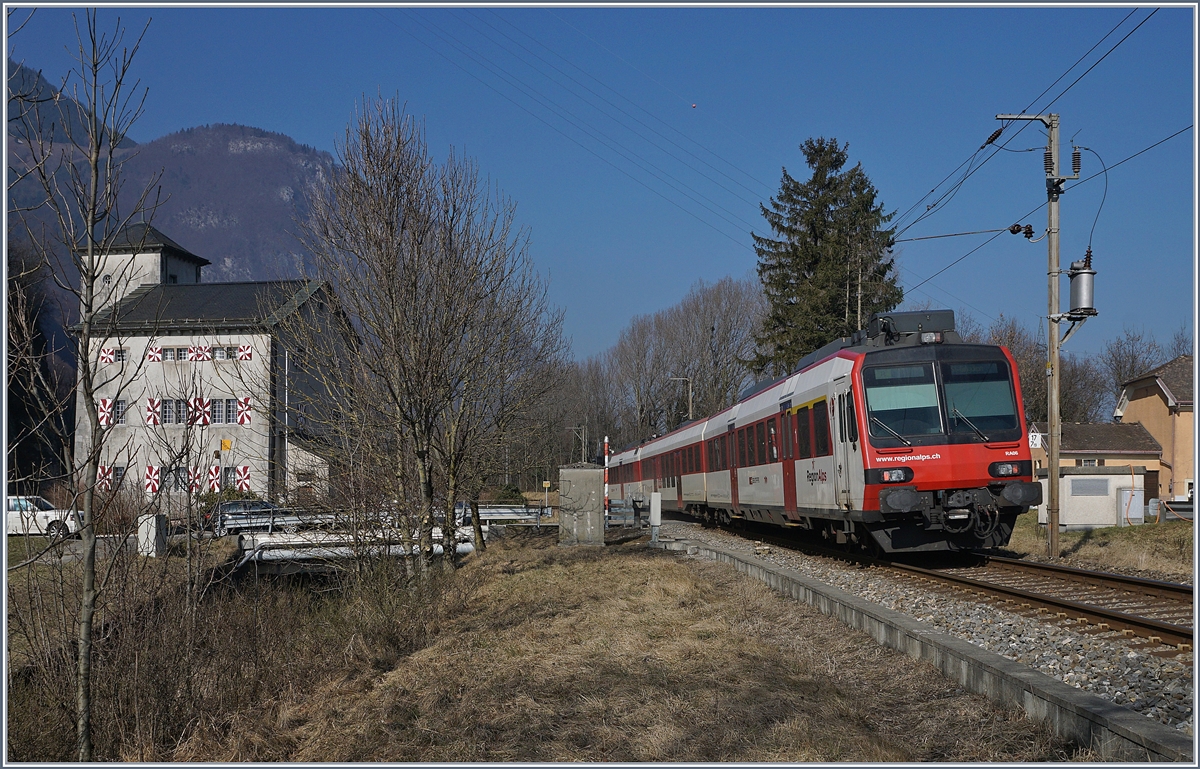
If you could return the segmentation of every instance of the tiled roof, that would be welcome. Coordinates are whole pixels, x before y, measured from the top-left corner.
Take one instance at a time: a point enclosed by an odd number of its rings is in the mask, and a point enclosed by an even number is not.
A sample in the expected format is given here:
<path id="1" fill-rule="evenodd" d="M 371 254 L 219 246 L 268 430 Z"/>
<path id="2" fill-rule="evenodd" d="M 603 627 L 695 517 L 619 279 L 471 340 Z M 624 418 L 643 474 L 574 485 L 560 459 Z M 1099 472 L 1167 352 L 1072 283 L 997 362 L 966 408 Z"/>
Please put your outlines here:
<path id="1" fill-rule="evenodd" d="M 128 226 L 112 239 L 111 244 L 116 250 L 123 251 L 164 249 L 172 251 L 174 255 L 194 262 L 202 266 L 210 265 L 210 261 L 192 253 L 149 224 L 141 223 Z"/>
<path id="2" fill-rule="evenodd" d="M 1160 379 L 1170 395 L 1178 403 L 1192 404 L 1193 400 L 1194 380 L 1192 355 L 1182 355 L 1150 371 L 1136 377 L 1125 384 L 1152 377 Z"/>
<path id="3" fill-rule="evenodd" d="M 222 328 L 254 328 L 273 325 L 304 302 L 325 284 L 318 281 L 290 280 L 286 281 L 184 284 L 158 284 L 137 289 L 117 303 L 109 314 L 97 321 L 99 328 L 106 328 L 115 316 L 114 331 L 141 331 L 154 332 Z"/>
<path id="4" fill-rule="evenodd" d="M 1061 452 L 1107 454 L 1123 453 L 1134 454 L 1161 454 L 1162 447 L 1141 423 L 1065 423 L 1061 425 L 1062 439 L 1060 448 Z M 1048 432 L 1046 423 L 1035 423 L 1032 429 L 1044 436 Z"/>

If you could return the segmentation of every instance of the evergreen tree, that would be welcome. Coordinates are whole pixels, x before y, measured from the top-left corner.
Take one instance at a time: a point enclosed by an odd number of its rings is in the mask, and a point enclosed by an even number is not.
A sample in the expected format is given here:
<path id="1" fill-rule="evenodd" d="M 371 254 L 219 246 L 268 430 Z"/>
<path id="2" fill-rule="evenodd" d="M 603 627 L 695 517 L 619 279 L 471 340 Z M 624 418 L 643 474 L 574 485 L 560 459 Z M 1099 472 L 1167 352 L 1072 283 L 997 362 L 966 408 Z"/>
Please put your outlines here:
<path id="1" fill-rule="evenodd" d="M 874 188 L 859 163 L 846 171 L 848 145 L 839 145 L 836 139 L 810 138 L 800 146 L 813 175 L 803 184 L 783 170 L 780 192 L 760 209 L 777 240 L 752 233 L 759 259 L 758 272 L 769 307 L 756 341 L 759 347 L 752 365 L 758 373 L 787 373 L 806 354 L 839 337 L 846 336 L 861 327 L 872 313 L 892 310 L 904 298 L 887 248 L 895 229 L 882 229 L 894 214 L 885 213 Z"/>

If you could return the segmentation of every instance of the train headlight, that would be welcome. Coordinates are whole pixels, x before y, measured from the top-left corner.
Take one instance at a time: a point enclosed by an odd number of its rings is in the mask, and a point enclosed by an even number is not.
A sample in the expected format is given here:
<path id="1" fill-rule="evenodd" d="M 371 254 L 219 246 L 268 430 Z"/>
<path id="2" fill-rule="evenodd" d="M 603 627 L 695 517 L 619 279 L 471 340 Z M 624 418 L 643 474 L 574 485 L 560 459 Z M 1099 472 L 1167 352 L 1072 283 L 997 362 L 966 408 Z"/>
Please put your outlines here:
<path id="1" fill-rule="evenodd" d="M 943 341 L 942 332 L 925 332 L 920 334 L 920 344 L 937 344 Z"/>
<path id="2" fill-rule="evenodd" d="M 1013 462 L 1009 462 L 996 462 L 989 465 L 989 475 L 999 478 L 1023 475 L 1032 475 L 1031 461 L 1019 461 Z"/>
<path id="3" fill-rule="evenodd" d="M 900 468 L 872 469 L 866 471 L 866 482 L 869 484 L 882 484 L 905 483 L 911 481 L 914 476 L 912 469 L 907 467 L 898 467 Z"/>

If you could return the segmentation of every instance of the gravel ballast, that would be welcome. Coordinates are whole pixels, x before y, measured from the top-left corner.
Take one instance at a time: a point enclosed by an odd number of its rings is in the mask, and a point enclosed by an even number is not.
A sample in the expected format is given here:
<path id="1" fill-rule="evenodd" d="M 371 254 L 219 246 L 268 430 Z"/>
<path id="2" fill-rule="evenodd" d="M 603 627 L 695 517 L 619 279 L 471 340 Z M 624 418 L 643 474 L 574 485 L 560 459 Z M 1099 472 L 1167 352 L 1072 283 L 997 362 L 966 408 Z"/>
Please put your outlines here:
<path id="1" fill-rule="evenodd" d="M 1165 659 L 1131 647 L 1118 633 L 1090 634 L 1075 632 L 1069 622 L 1040 620 L 1014 613 L 994 603 L 962 600 L 878 568 L 866 568 L 776 547 L 765 547 L 748 538 L 686 522 L 663 520 L 661 536 L 692 540 L 755 557 L 796 571 L 927 624 L 933 628 L 1020 663 L 1189 734 L 1194 734 L 1193 692 L 1193 653 Z"/>

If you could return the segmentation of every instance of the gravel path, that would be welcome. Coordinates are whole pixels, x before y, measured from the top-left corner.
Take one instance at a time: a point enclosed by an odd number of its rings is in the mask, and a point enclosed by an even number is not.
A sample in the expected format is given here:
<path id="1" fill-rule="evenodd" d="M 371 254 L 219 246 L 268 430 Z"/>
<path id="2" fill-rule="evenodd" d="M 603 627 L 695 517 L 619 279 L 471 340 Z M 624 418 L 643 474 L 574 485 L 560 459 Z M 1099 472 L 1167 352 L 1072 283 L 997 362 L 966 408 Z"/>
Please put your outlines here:
<path id="1" fill-rule="evenodd" d="M 760 559 L 792 569 L 810 577 L 909 616 L 980 647 L 1022 663 L 1057 679 L 1194 735 L 1194 700 L 1193 653 L 1182 654 L 1172 659 L 1157 657 L 1129 647 L 1117 633 L 1085 634 L 1072 631 L 1070 623 L 1041 621 L 1013 613 L 996 604 L 967 601 L 917 586 L 910 581 L 875 568 L 864 568 L 784 549 L 756 547 L 755 541 L 717 529 L 706 529 L 694 523 L 663 520 L 661 536 L 698 541 L 727 550 L 755 555 Z"/>

